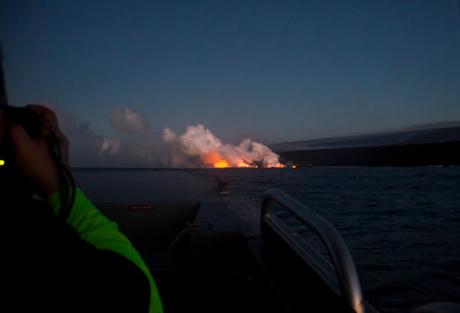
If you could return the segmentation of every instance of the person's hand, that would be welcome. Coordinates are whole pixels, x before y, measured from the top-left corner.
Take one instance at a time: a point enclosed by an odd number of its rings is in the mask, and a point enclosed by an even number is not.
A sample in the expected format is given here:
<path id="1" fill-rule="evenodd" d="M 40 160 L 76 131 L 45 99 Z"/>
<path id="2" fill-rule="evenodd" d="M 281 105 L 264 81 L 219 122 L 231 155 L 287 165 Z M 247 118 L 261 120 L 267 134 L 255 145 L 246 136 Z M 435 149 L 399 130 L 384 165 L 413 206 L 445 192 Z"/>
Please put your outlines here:
<path id="1" fill-rule="evenodd" d="M 59 129 L 56 116 L 53 111 L 43 106 L 37 105 L 31 105 L 26 107 L 39 115 L 43 126 L 40 137 L 36 139 L 32 139 L 21 125 L 13 125 L 8 131 L 13 146 L 16 164 L 22 175 L 33 183 L 44 197 L 48 197 L 55 192 L 59 190 L 59 174 L 56 166 L 50 155 L 50 152 L 45 138 L 52 132 L 62 141 L 60 146 L 64 164 L 68 164 L 68 141 Z"/>

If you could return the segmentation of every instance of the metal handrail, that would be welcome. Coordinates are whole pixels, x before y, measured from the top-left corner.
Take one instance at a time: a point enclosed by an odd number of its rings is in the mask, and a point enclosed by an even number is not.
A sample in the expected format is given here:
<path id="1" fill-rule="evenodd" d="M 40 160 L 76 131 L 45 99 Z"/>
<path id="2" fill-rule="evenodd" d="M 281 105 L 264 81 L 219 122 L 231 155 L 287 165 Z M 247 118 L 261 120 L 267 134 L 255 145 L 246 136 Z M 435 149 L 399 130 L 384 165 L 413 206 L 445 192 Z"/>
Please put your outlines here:
<path id="1" fill-rule="evenodd" d="M 340 286 L 341 293 L 345 298 L 350 307 L 357 313 L 365 313 L 364 301 L 359 280 L 354 262 L 350 253 L 342 237 L 332 224 L 306 206 L 279 190 L 275 189 L 271 189 L 265 194 L 262 205 L 261 216 L 261 220 L 266 219 L 273 223 L 273 205 L 277 204 L 286 210 L 301 221 L 318 235 L 326 247 L 331 257 Z M 284 230 L 284 237 L 289 238 L 293 238 Z"/>

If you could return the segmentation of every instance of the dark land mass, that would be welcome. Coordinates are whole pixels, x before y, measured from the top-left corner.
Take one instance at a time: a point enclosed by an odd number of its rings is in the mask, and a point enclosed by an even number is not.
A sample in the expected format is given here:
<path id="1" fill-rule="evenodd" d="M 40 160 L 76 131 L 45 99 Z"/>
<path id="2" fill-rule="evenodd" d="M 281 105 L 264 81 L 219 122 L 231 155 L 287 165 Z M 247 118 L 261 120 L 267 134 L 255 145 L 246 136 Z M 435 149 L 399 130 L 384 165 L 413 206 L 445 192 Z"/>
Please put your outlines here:
<path id="1" fill-rule="evenodd" d="M 420 144 L 394 145 L 342 148 L 309 150 L 281 151 L 277 153 L 281 156 L 283 162 L 291 161 L 296 165 L 301 167 L 304 166 L 419 166 L 440 165 L 445 166 L 460 165 L 460 141 L 449 141 L 451 142 Z"/>
<path id="2" fill-rule="evenodd" d="M 440 124 L 432 124 L 415 126 L 409 129 L 391 132 L 352 136 L 324 138 L 320 139 L 277 143 L 269 146 L 276 152 L 303 150 L 326 149 L 333 149 L 359 147 L 384 146 L 400 145 L 423 144 L 438 143 L 445 142 L 460 141 L 460 121 L 456 122 L 447 122 Z"/>

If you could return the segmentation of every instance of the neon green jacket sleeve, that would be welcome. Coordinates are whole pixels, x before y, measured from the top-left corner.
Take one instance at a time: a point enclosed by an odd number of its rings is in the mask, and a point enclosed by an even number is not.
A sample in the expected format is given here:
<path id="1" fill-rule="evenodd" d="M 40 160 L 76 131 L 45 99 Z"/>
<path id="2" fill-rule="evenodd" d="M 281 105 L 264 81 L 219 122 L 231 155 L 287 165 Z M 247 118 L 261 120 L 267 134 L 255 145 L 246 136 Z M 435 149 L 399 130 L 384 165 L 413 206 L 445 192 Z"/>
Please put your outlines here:
<path id="1" fill-rule="evenodd" d="M 81 190 L 77 188 L 75 201 L 66 222 L 74 228 L 82 239 L 99 249 L 110 250 L 115 252 L 130 260 L 144 272 L 149 281 L 151 292 L 149 309 L 149 313 L 162 313 L 163 311 L 161 302 L 156 284 L 149 270 L 138 252 L 126 236 L 118 230 L 117 224 L 106 217 L 94 206 Z M 60 208 L 60 195 L 57 191 L 47 200 L 57 215 Z"/>

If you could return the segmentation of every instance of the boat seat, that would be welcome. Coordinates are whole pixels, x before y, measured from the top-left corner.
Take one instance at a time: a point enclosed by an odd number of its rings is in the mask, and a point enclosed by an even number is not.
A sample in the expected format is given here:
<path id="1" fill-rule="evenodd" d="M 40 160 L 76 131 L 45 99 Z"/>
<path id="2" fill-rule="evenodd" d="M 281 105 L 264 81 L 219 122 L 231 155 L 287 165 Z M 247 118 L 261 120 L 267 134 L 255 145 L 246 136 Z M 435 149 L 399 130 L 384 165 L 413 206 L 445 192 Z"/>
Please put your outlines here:
<path id="1" fill-rule="evenodd" d="M 197 201 L 189 201 L 185 202 L 163 202 L 144 204 L 98 204 L 98 208 L 107 216 L 118 224 L 119 228 L 132 242 L 142 255 L 146 254 L 147 257 L 156 252 L 160 255 L 167 250 L 169 246 L 175 237 L 188 223 L 192 223 L 199 210 L 201 203 Z"/>

